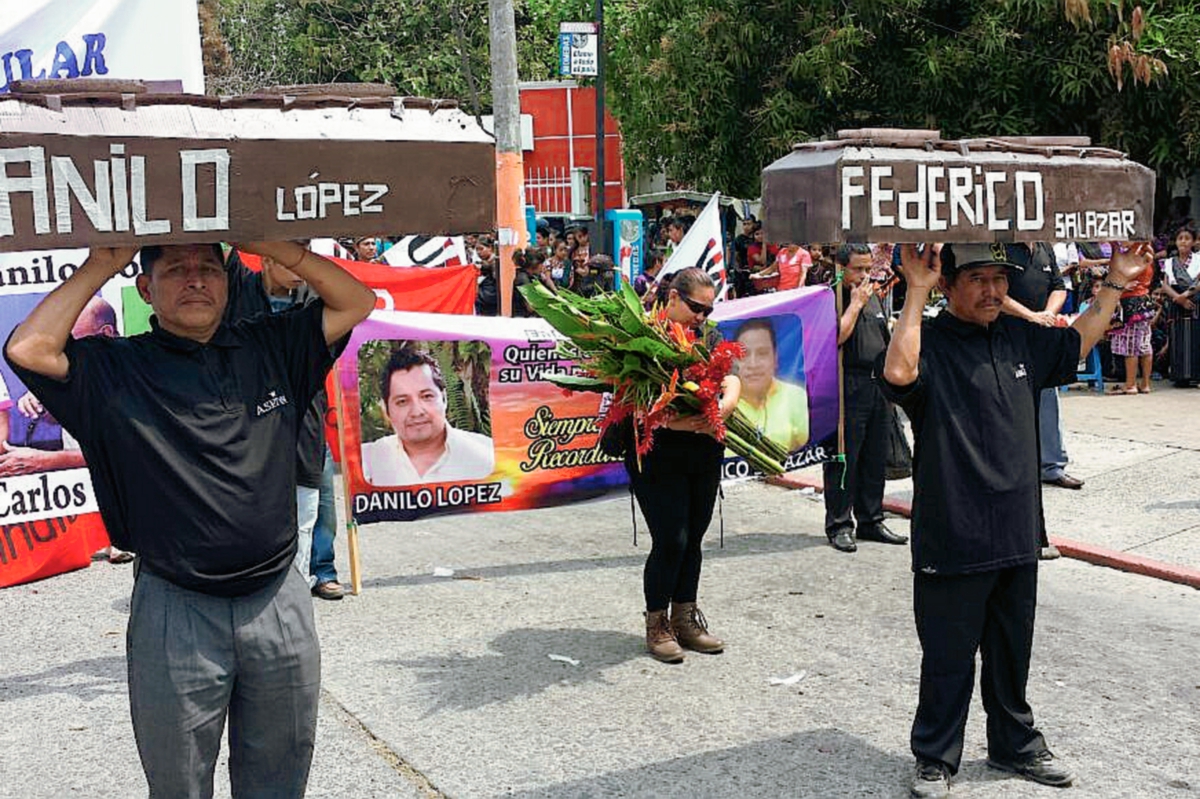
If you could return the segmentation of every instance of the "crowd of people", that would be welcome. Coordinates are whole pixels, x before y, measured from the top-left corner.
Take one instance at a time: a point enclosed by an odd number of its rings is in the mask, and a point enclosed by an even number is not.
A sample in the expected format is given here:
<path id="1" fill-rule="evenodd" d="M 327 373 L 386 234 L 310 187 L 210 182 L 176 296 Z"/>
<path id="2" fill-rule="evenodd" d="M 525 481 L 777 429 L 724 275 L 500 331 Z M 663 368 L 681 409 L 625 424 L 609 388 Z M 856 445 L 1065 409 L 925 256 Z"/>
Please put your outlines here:
<path id="1" fill-rule="evenodd" d="M 374 293 L 302 242 L 261 242 L 241 248 L 262 258 L 257 272 L 217 245 L 142 247 L 137 290 L 154 311 L 150 334 L 120 339 L 98 289 L 132 260 L 134 249 L 94 249 L 84 265 L 19 324 L 5 347 L 8 363 L 31 392 L 9 407 L 54 419 L 89 468 L 113 546 L 138 554 L 128 638 L 130 696 L 136 742 L 153 794 L 207 795 L 223 726 L 228 717 L 234 794 L 302 795 L 315 740 L 320 658 L 309 595 L 333 600 L 343 595 L 333 567 L 332 461 L 324 439 L 324 379 L 355 325 L 374 308 Z M 1076 490 L 1057 428 L 1057 386 L 1074 381 L 1080 360 L 1102 346 L 1125 394 L 1148 394 L 1156 372 L 1184 386 L 1200 381 L 1200 262 L 1195 225 L 1181 218 L 1153 245 L 1115 248 L 1095 243 L 918 246 L 769 244 L 751 217 L 731 244 L 731 286 L 753 294 L 820 284 L 839 285 L 846 408 L 846 460 L 826 469 L 826 533 L 833 548 L 852 553 L 860 540 L 908 544 L 882 522 L 883 442 L 899 405 L 912 422 L 917 449 L 912 537 L 914 609 L 924 659 L 911 747 L 917 759 L 913 796 L 942 796 L 959 765 L 977 652 L 982 652 L 991 764 L 1047 784 L 1072 782 L 1037 730 L 1025 696 L 1036 594 L 1036 562 L 1047 546 L 1039 482 Z M 643 576 L 647 649 L 659 661 L 678 662 L 687 650 L 711 654 L 725 649 L 700 610 L 701 542 L 713 514 L 724 453 L 707 418 L 681 415 L 657 432 L 650 456 L 635 457 L 631 432 L 622 449 L 634 494 L 650 527 L 652 545 Z M 588 295 L 614 288 L 613 260 L 593 251 L 586 227 L 539 228 L 534 244 L 515 251 L 516 287 L 533 283 Z M 747 355 L 721 388 L 720 413 L 727 416 L 743 396 L 783 431 L 807 439 L 806 421 L 777 412 L 801 406 L 803 391 L 774 377 L 774 330 L 751 320 L 735 332 Z M 719 289 L 705 270 L 693 266 L 659 277 L 690 225 L 682 216 L 663 227 L 663 247 L 652 247 L 634 287 L 673 321 L 706 336 Z M 480 234 L 466 242 L 478 275 L 477 314 L 497 313 L 495 238 Z M 383 399 L 441 391 L 435 364 L 399 361 L 387 373 Z M 990 360 L 1000 376 L 985 403 L 965 381 L 971 365 Z M 345 242 L 347 256 L 376 261 L 388 242 L 366 236 Z M 90 398 L 120 395 L 121 403 L 97 407 Z M 533 313 L 517 293 L 514 312 Z M 414 461 L 415 480 L 429 471 Z M 1010 409 L 1000 420 L 987 408 Z"/>

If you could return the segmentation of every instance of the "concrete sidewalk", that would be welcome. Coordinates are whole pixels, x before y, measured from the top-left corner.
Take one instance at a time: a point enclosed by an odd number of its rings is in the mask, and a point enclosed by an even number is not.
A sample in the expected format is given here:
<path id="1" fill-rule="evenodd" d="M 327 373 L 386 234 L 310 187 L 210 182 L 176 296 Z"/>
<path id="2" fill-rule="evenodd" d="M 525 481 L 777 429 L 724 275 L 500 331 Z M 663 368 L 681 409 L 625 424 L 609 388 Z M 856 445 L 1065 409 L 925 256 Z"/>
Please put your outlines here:
<path id="1" fill-rule="evenodd" d="M 692 656 L 680 667 L 657 664 L 642 653 L 640 574 L 648 543 L 632 548 L 627 497 L 545 511 L 448 517 L 404 525 L 375 525 L 362 531 L 366 587 L 362 596 L 317 605 L 324 648 L 324 685 L 319 746 L 310 784 L 310 797 L 817 797 L 904 796 L 911 766 L 907 740 L 916 697 L 919 652 L 911 618 L 911 579 L 907 549 L 867 543 L 852 556 L 826 546 L 819 498 L 752 483 L 727 491 L 724 549 L 711 530 L 701 596 L 713 630 L 730 641 L 724 656 Z M 1076 797 L 1186 796 L 1200 781 L 1200 592 L 1065 559 L 1045 565 L 1030 692 L 1037 717 L 1054 750 L 1080 774 Z M 99 564 L 88 570 L 0 592 L 4 668 L 0 676 L 0 798 L 45 799 L 146 796 L 129 725 L 123 673 L 123 629 L 128 610 L 129 568 Z M 986 769 L 983 714 L 977 702 L 969 723 L 963 772 L 952 784 L 954 797 L 1067 796 Z M 1102 511 L 1149 525 L 1144 502 Z M 229 796 L 224 761 L 218 769 L 218 796 Z M 794 686 L 773 686 L 769 679 L 804 675 Z M 456 570 L 451 579 L 431 576 L 437 566 Z M 578 666 L 553 660 L 551 654 L 577 659 Z"/>
<path id="2" fill-rule="evenodd" d="M 1200 409 L 1200 389 L 1178 389 L 1165 382 L 1156 385 L 1152 394 L 1143 396 L 1105 395 L 1078 387 L 1063 394 L 1061 403 L 1065 442 L 1070 456 L 1069 473 L 1087 482 L 1078 492 L 1049 486 L 1043 490 L 1048 531 L 1067 556 L 1200 588 L 1200 426 L 1187 423 Z M 888 482 L 887 509 L 907 517 L 912 498 L 912 480 Z M 781 482 L 791 488 L 821 487 L 821 467 L 813 467 L 788 474 Z"/>

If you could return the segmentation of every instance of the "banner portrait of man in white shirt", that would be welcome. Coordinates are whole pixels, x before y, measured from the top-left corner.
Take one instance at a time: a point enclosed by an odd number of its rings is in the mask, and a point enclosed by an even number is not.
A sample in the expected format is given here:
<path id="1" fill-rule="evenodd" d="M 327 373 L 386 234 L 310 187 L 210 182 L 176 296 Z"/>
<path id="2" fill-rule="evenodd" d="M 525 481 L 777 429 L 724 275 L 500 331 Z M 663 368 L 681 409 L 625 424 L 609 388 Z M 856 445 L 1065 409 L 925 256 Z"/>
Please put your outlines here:
<path id="1" fill-rule="evenodd" d="M 447 404 L 446 383 L 437 361 L 429 355 L 414 348 L 404 347 L 393 352 L 379 375 L 380 397 L 393 434 L 362 445 L 362 466 L 365 479 L 375 486 L 396 486 L 483 479 L 493 473 L 495 461 L 493 440 L 488 436 L 455 428 L 446 418 Z"/>

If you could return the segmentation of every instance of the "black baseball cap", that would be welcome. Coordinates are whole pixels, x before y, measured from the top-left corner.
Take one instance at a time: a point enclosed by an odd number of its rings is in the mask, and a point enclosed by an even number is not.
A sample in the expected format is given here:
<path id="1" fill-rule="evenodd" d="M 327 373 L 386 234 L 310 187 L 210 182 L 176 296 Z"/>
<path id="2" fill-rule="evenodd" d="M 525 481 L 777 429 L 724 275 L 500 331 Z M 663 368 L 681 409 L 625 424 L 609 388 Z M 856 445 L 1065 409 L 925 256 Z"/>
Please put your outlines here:
<path id="1" fill-rule="evenodd" d="M 991 244 L 947 244 L 942 247 L 940 254 L 942 276 L 951 277 L 962 271 L 988 266 L 1001 266 L 1013 269 L 1021 268 L 1009 260 L 1006 247 L 1002 242 Z"/>

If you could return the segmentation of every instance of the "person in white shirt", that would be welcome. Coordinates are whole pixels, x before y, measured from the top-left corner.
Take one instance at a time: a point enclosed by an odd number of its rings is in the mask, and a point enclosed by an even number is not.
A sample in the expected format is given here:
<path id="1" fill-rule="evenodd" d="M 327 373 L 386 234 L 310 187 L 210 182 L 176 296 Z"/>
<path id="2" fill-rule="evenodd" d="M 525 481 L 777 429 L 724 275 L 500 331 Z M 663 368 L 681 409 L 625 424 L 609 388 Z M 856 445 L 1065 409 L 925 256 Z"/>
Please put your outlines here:
<path id="1" fill-rule="evenodd" d="M 457 429 L 447 423 L 445 382 L 437 362 L 427 354 L 404 347 L 393 353 L 380 376 L 381 398 L 394 434 L 361 446 L 364 478 L 374 486 L 396 486 L 482 479 L 494 472 L 494 445 L 488 436 Z"/>

